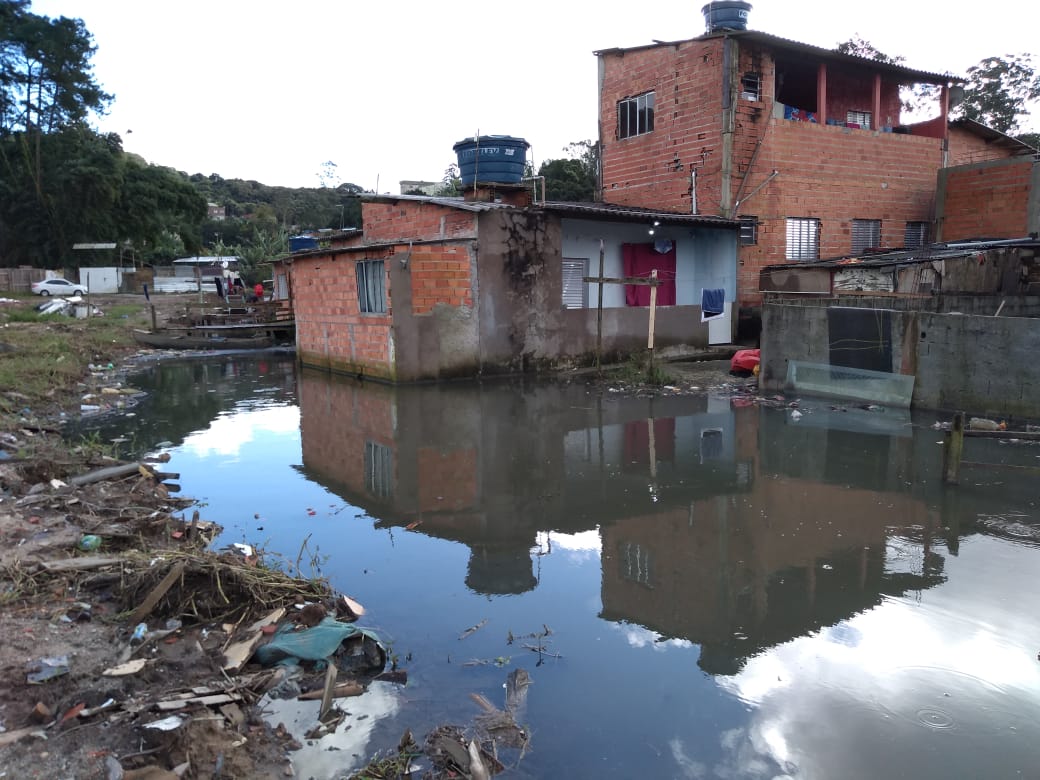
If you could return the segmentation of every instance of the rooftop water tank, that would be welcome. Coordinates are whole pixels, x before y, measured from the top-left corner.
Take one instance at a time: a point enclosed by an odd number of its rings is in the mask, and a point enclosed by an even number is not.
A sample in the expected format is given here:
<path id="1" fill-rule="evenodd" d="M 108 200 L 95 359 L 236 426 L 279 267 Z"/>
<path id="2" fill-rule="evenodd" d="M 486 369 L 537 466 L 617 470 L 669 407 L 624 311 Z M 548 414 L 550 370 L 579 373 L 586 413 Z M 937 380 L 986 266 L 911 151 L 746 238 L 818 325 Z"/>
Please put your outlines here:
<path id="1" fill-rule="evenodd" d="M 475 182 L 488 183 L 518 184 L 523 177 L 526 161 L 526 153 L 530 146 L 523 138 L 501 135 L 482 135 L 465 139 L 454 145 L 463 186 L 472 186 Z"/>
<path id="2" fill-rule="evenodd" d="M 705 19 L 706 31 L 710 33 L 723 29 L 740 30 L 746 30 L 748 15 L 753 5 L 743 0 L 716 0 L 703 6 L 701 10 Z"/>

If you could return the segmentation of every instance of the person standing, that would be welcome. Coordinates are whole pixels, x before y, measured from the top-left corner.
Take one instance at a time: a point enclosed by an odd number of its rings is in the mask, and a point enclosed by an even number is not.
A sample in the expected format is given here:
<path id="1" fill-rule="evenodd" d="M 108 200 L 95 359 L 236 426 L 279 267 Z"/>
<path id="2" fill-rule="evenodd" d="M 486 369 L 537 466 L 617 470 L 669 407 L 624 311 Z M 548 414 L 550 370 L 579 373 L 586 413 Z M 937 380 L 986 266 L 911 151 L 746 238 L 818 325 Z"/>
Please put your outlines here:
<path id="1" fill-rule="evenodd" d="M 253 290 L 255 297 L 256 301 L 259 302 L 263 301 L 264 295 L 264 290 L 263 286 L 261 282 L 257 282 Z"/>

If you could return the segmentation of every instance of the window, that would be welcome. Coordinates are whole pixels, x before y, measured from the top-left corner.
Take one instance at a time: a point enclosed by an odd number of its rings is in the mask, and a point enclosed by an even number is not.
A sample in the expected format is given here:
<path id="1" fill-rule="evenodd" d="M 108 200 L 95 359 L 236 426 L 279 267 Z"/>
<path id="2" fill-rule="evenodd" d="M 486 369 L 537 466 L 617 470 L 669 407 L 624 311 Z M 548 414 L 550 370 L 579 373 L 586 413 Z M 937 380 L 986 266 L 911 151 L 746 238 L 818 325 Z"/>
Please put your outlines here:
<path id="1" fill-rule="evenodd" d="M 862 254 L 868 250 L 877 248 L 881 246 L 881 220 L 852 219 L 852 234 L 851 251 L 853 255 Z"/>
<path id="2" fill-rule="evenodd" d="M 740 216 L 740 226 L 739 237 L 741 245 L 754 245 L 758 243 L 758 224 L 756 216 Z"/>
<path id="3" fill-rule="evenodd" d="M 757 101 L 761 100 L 761 74 L 754 72 L 748 72 L 743 75 L 741 82 L 741 98 L 746 100 Z"/>
<path id="4" fill-rule="evenodd" d="M 790 260 L 811 260 L 819 258 L 819 246 L 820 220 L 813 218 L 788 218 L 786 226 L 786 239 L 787 243 L 786 258 Z"/>
<path id="5" fill-rule="evenodd" d="M 393 454 L 389 447 L 370 441 L 366 441 L 364 454 L 365 486 L 371 495 L 382 498 L 387 498 L 393 496 Z"/>
<path id="6" fill-rule="evenodd" d="M 848 110 L 846 117 L 846 125 L 857 125 L 861 128 L 867 129 L 871 128 L 872 113 L 869 111 Z"/>
<path id="7" fill-rule="evenodd" d="M 588 260 L 584 258 L 564 258 L 562 262 L 562 303 L 564 308 L 571 309 L 588 308 L 588 284 L 583 280 L 587 273 Z"/>
<path id="8" fill-rule="evenodd" d="M 383 260 L 368 260 L 356 262 L 356 272 L 359 309 L 362 313 L 386 313 L 386 301 Z"/>
<path id="9" fill-rule="evenodd" d="M 654 128 L 654 115 L 655 93 L 649 92 L 633 98 L 623 100 L 618 102 L 618 138 L 623 139 L 652 132 Z"/>
<path id="10" fill-rule="evenodd" d="M 904 248 L 909 249 L 914 249 L 919 248 L 927 244 L 928 234 L 928 223 L 923 221 L 908 221 L 905 226 L 904 239 Z"/>
<path id="11" fill-rule="evenodd" d="M 651 560 L 649 551 L 638 544 L 628 543 L 620 543 L 619 548 L 619 556 L 620 574 L 623 579 L 631 581 L 647 586 L 652 587 L 651 576 Z"/>

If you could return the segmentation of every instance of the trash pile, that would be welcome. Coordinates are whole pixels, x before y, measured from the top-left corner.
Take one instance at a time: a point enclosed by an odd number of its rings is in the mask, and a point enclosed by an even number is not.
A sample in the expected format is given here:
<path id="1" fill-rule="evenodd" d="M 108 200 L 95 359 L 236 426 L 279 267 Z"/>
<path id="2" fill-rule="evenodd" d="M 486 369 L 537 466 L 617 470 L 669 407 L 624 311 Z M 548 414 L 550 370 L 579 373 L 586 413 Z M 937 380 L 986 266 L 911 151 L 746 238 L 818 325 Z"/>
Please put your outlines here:
<path id="1" fill-rule="evenodd" d="M 83 319 L 90 316 L 103 316 L 103 312 L 96 306 L 91 305 L 85 302 L 82 296 L 77 295 L 64 298 L 59 297 L 50 298 L 35 306 L 35 310 L 42 314 L 54 314 Z"/>

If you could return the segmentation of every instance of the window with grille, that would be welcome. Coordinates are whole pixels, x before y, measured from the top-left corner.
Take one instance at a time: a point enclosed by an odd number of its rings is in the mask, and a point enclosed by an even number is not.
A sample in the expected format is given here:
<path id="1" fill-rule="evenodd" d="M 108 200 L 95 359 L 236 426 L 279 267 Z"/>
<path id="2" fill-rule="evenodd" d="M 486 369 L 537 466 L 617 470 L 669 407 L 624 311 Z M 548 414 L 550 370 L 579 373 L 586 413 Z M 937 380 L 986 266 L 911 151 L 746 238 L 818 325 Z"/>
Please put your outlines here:
<path id="1" fill-rule="evenodd" d="M 651 568 L 651 559 L 650 552 L 641 545 L 632 543 L 620 543 L 618 556 L 621 578 L 652 587 Z"/>
<path id="2" fill-rule="evenodd" d="M 819 246 L 820 220 L 813 218 L 788 218 L 786 225 L 786 258 L 790 260 L 811 260 L 819 258 Z"/>
<path id="3" fill-rule="evenodd" d="M 743 75 L 741 82 L 741 97 L 746 100 L 757 101 L 761 100 L 761 75 L 756 72 L 748 72 Z"/>
<path id="4" fill-rule="evenodd" d="M 870 249 L 875 249 L 881 246 L 881 220 L 852 219 L 852 240 L 851 251 L 853 255 L 861 254 Z"/>
<path id="5" fill-rule="evenodd" d="M 848 110 L 846 117 L 846 123 L 857 125 L 862 128 L 867 129 L 871 129 L 872 112 L 868 111 Z"/>
<path id="6" fill-rule="evenodd" d="M 386 313 L 387 309 L 386 304 L 384 260 L 367 260 L 356 263 L 356 273 L 359 310 L 363 313 Z"/>
<path id="7" fill-rule="evenodd" d="M 653 91 L 618 102 L 618 138 L 623 139 L 652 132 L 654 128 L 654 115 L 655 95 Z"/>
<path id="8" fill-rule="evenodd" d="M 366 489 L 371 495 L 382 498 L 387 498 L 393 496 L 393 454 L 389 447 L 372 441 L 366 441 L 364 455 L 365 483 Z"/>
<path id="9" fill-rule="evenodd" d="M 587 274 L 588 262 L 587 258 L 564 258 L 562 262 L 562 301 L 564 308 L 571 309 L 588 308 L 588 284 L 583 280 Z"/>
<path id="10" fill-rule="evenodd" d="M 924 246 L 928 243 L 928 223 L 923 221 L 908 221 L 905 226 L 904 239 L 904 248 L 909 249 L 915 249 Z"/>
<path id="11" fill-rule="evenodd" d="M 756 216 L 740 216 L 740 225 L 739 236 L 741 245 L 754 245 L 758 243 L 758 222 Z"/>

